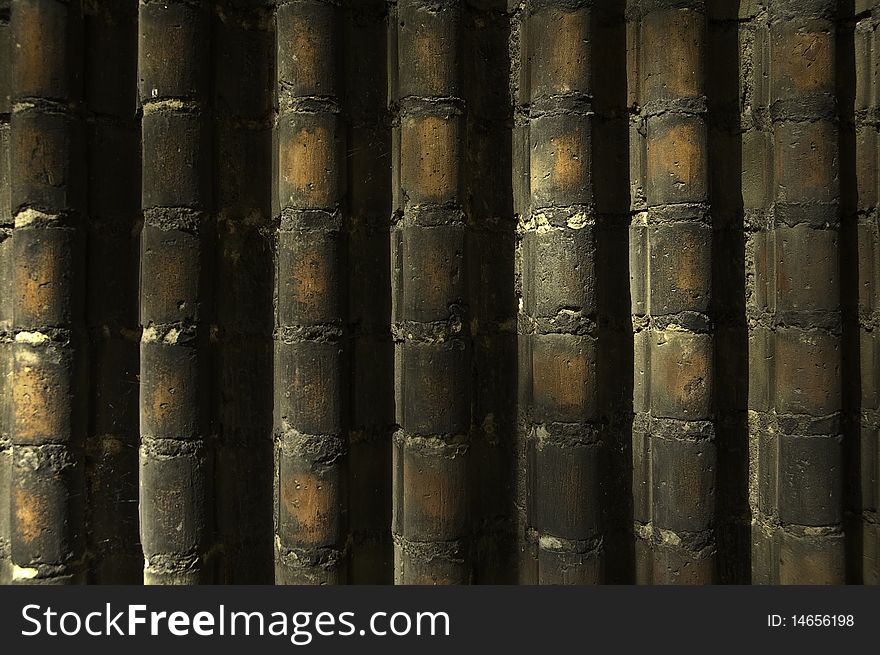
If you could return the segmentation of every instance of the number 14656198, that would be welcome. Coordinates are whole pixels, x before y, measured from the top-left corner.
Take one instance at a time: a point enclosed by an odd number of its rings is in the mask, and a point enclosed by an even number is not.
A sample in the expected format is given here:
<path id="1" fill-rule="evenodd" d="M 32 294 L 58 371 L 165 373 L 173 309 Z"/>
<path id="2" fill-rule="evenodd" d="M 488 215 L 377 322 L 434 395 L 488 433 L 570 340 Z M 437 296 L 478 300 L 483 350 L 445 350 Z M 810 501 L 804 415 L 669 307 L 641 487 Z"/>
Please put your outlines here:
<path id="1" fill-rule="evenodd" d="M 774 628 L 785 627 L 853 627 L 855 623 L 855 619 L 853 614 L 793 614 L 789 616 L 785 616 L 778 614 L 767 614 L 767 625 Z"/>

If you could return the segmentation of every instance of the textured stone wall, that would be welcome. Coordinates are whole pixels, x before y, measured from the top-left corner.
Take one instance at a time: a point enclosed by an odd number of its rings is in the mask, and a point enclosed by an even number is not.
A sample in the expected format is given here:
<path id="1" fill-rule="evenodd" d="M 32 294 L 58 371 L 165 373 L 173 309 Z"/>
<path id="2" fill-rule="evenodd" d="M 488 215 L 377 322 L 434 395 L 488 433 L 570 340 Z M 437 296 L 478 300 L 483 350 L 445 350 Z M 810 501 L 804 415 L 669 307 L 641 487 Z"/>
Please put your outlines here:
<path id="1" fill-rule="evenodd" d="M 880 583 L 880 403 L 878 175 L 880 3 L 862 0 L 0 0 L 0 583 L 558 584 Z"/>

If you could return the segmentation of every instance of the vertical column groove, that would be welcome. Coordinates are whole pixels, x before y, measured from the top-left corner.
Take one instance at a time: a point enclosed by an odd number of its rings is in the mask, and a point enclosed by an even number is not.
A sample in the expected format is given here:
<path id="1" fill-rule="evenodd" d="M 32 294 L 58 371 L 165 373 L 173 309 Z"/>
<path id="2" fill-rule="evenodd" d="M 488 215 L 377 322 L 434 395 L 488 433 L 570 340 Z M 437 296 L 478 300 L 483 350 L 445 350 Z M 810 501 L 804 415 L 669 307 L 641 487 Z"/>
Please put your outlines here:
<path id="1" fill-rule="evenodd" d="M 715 582 L 723 584 L 747 582 L 750 576 L 751 516 L 748 500 L 748 326 L 746 317 L 745 222 L 746 205 L 754 204 L 749 187 L 760 176 L 766 158 L 747 148 L 754 136 L 755 119 L 750 106 L 760 72 L 754 67 L 756 14 L 762 9 L 756 3 L 713 0 L 706 2 L 708 25 L 706 43 L 706 78 L 710 195 L 712 211 L 712 316 L 714 324 L 714 371 L 719 384 L 715 400 L 715 423 L 717 454 L 715 525 L 717 550 Z M 750 154 L 748 162 L 743 158 L 746 151 Z"/>
<path id="2" fill-rule="evenodd" d="M 528 393 L 529 389 L 519 371 L 520 363 L 529 361 L 528 340 L 520 337 L 523 316 L 520 311 L 523 294 L 523 256 L 522 240 L 517 240 L 515 251 L 515 295 L 517 303 L 517 389 L 514 508 L 517 579 L 517 584 L 537 584 L 537 542 L 530 527 L 528 506 L 530 493 L 529 466 L 530 427 Z M 511 66 L 509 84 L 513 108 L 511 144 L 512 156 L 510 177 L 512 189 L 513 210 L 518 225 L 529 216 L 530 199 L 529 170 L 530 151 L 529 134 L 530 76 L 528 38 L 528 13 L 525 0 L 509 0 L 511 33 L 509 46 Z"/>
<path id="3" fill-rule="evenodd" d="M 856 520 L 860 525 L 851 539 L 859 542 L 847 552 L 862 560 L 851 564 L 861 575 L 851 582 L 880 585 L 880 231 L 878 227 L 878 198 L 880 194 L 880 87 L 878 83 L 878 67 L 880 61 L 880 4 L 874 0 L 857 1 L 854 33 L 855 77 L 854 100 L 855 180 L 848 183 L 856 189 L 857 203 L 848 209 L 854 214 L 842 217 L 854 233 L 857 251 L 856 276 L 845 281 L 850 285 L 857 285 L 857 289 L 847 288 L 847 293 L 855 299 L 856 306 L 845 308 L 852 312 L 857 329 L 855 337 L 857 357 L 849 372 L 856 377 L 845 389 L 847 394 L 857 394 L 857 398 L 849 398 L 851 407 L 857 407 L 856 415 L 852 417 L 857 438 L 858 467 L 848 472 L 858 477 L 860 483 L 857 492 Z"/>
<path id="4" fill-rule="evenodd" d="M 86 447 L 87 510 L 86 515 L 89 581 L 101 584 L 129 584 L 141 581 L 143 564 L 138 534 L 138 355 L 137 240 L 140 216 L 140 153 L 135 90 L 137 70 L 137 0 L 98 0 L 84 4 L 86 133 L 88 153 L 87 314 L 90 354 L 89 432 Z"/>
<path id="5" fill-rule="evenodd" d="M 393 548 L 391 536 L 391 437 L 394 431 L 393 383 L 393 345 L 390 328 L 391 278 L 389 231 L 391 210 L 391 134 L 388 107 L 388 76 L 387 45 L 389 10 L 387 0 L 351 0 L 346 4 L 345 51 L 345 109 L 348 117 L 346 173 L 348 213 L 346 219 L 348 301 L 349 375 L 351 398 L 349 433 L 349 508 L 351 535 L 351 584 L 390 583 L 393 578 Z"/>
<path id="6" fill-rule="evenodd" d="M 236 584 L 265 584 L 273 581 L 272 476 L 273 465 L 272 424 L 273 236 L 272 209 L 272 137 L 274 85 L 274 0 L 221 0 L 213 5 L 214 58 L 213 63 L 213 194 L 216 213 L 216 242 L 214 246 L 215 304 L 210 332 L 213 377 L 212 390 L 213 431 L 216 436 L 214 490 L 219 561 L 218 582 Z"/>
<path id="7" fill-rule="evenodd" d="M 513 105 L 507 73 L 511 65 L 510 37 L 511 25 L 510 0 L 474 0 L 466 4 L 462 19 L 462 59 L 467 62 L 462 71 L 462 95 L 468 108 L 464 120 L 464 209 L 468 217 L 467 240 L 468 299 L 473 349 L 471 361 L 472 406 L 469 463 L 470 504 L 472 535 L 473 580 L 474 584 L 504 584 L 516 580 L 514 504 L 516 429 L 516 323 L 517 305 L 514 279 L 516 229 L 510 173 L 513 160 L 512 127 Z"/>

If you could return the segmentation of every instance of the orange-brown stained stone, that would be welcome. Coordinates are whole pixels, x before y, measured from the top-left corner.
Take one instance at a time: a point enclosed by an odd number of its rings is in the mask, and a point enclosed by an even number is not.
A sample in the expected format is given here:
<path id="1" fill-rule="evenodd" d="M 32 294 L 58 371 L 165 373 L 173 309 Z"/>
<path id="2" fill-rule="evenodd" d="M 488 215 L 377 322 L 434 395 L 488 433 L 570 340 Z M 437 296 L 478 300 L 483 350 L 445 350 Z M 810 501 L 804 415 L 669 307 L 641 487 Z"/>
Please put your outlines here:
<path id="1" fill-rule="evenodd" d="M 424 96 L 451 96 L 457 92 L 457 44 L 452 30 L 454 23 L 447 21 L 441 26 L 436 18 L 428 21 L 419 20 L 413 29 L 405 29 L 401 36 L 401 47 L 406 49 L 405 55 L 412 67 L 403 83 L 404 91 Z M 409 28 L 413 23 L 407 23 L 405 28 Z M 407 35 L 411 41 L 406 43 Z"/>
<path id="2" fill-rule="evenodd" d="M 294 545 L 312 547 L 332 545 L 337 539 L 337 520 L 339 513 L 340 499 L 338 486 L 332 475 L 324 476 L 309 472 L 291 472 L 286 474 L 281 482 L 281 500 L 286 517 L 290 520 L 291 533 L 281 536 L 287 546 Z"/>
<path id="3" fill-rule="evenodd" d="M 707 335 L 699 335 L 682 332 L 663 332 L 655 335 L 655 339 L 651 346 L 651 386 L 652 410 L 655 416 L 685 420 L 704 420 L 709 418 L 712 392 L 712 338 Z"/>
<path id="4" fill-rule="evenodd" d="M 13 155 L 13 170 L 18 176 L 20 185 L 26 184 L 41 188 L 63 188 L 67 184 L 68 164 L 66 160 L 68 146 L 64 141 L 65 137 L 57 128 L 57 121 L 50 124 L 52 129 L 48 129 L 46 124 L 38 120 L 18 120 L 13 136 L 16 145 Z M 29 111 L 27 116 L 34 116 Z"/>
<path id="5" fill-rule="evenodd" d="M 642 30 L 644 69 L 642 80 L 643 101 L 666 99 L 699 97 L 704 93 L 702 56 L 705 31 L 705 17 L 703 13 L 690 10 L 653 11 L 643 19 Z"/>
<path id="6" fill-rule="evenodd" d="M 402 169 L 402 185 L 412 203 L 441 203 L 457 200 L 459 180 L 459 129 L 457 117 L 422 116 L 405 118 L 403 122 L 401 135 Z"/>
<path id="7" fill-rule="evenodd" d="M 295 15 L 291 16 L 286 12 L 283 20 L 290 20 L 290 27 L 285 30 L 279 30 L 279 34 L 285 35 L 279 44 L 279 50 L 286 60 L 281 61 L 289 70 L 281 72 L 283 77 L 289 77 L 293 87 L 293 92 L 300 95 L 333 95 L 333 68 L 330 47 L 330 32 L 329 16 L 310 12 L 308 16 Z"/>
<path id="8" fill-rule="evenodd" d="M 160 379 L 154 387 L 151 405 L 152 406 L 153 420 L 160 424 L 169 416 L 175 412 L 176 408 L 175 397 L 177 393 L 177 382 L 172 379 Z"/>
<path id="9" fill-rule="evenodd" d="M 339 235 L 335 232 L 285 232 L 279 235 L 277 258 L 279 281 L 277 315 L 278 324 L 282 326 L 309 325 L 331 321 L 340 316 L 340 306 L 343 301 L 335 291 L 339 275 Z"/>
<path id="10" fill-rule="evenodd" d="M 460 538 L 466 527 L 464 518 L 467 514 L 465 468 L 462 460 L 453 457 L 437 456 L 434 462 L 408 453 L 403 458 L 403 503 L 404 515 L 403 536 L 416 541 L 445 541 Z"/>
<path id="11" fill-rule="evenodd" d="M 532 19 L 532 73 L 532 96 L 563 94 L 574 92 L 588 92 L 590 83 L 590 12 L 586 8 L 576 11 L 565 11 L 549 10 L 536 14 Z"/>
<path id="12" fill-rule="evenodd" d="M 790 31 L 795 28 L 782 26 L 774 38 L 774 47 L 771 55 L 773 63 L 771 70 L 774 77 L 774 94 L 777 99 L 789 98 L 804 94 L 823 93 L 835 93 L 835 60 L 834 34 L 829 31 Z"/>
<path id="13" fill-rule="evenodd" d="M 535 387 L 535 394 L 543 400 L 543 404 L 555 404 L 562 415 L 570 415 L 581 411 L 586 404 L 588 396 L 587 381 L 589 374 L 589 365 L 584 355 L 573 357 L 567 355 L 557 356 L 551 353 L 549 357 L 535 358 L 533 362 L 533 376 Z"/>
<path id="14" fill-rule="evenodd" d="M 298 305 L 300 314 L 305 320 L 314 322 L 335 318 L 322 315 L 326 304 L 325 297 L 334 291 L 332 284 L 334 276 L 324 252 L 317 248 L 297 249 L 298 261 L 292 271 L 292 296 L 290 300 Z"/>
<path id="15" fill-rule="evenodd" d="M 177 334 L 171 330 L 160 342 L 146 341 L 141 344 L 141 357 L 142 363 L 140 391 L 141 401 L 141 431 L 145 436 L 175 439 L 201 437 L 204 430 L 201 423 L 205 408 L 200 404 L 201 386 L 198 374 L 200 361 L 192 344 L 170 344 Z"/>
<path id="16" fill-rule="evenodd" d="M 596 409 L 595 356 L 594 347 L 587 340 L 567 335 L 545 335 L 536 338 L 533 344 L 532 373 L 533 385 L 533 399 L 536 413 L 547 420 L 568 421 L 582 421 L 594 418 Z"/>
<path id="17" fill-rule="evenodd" d="M 701 202 L 705 200 L 707 192 L 707 175 L 705 141 L 705 135 L 700 122 L 693 120 L 687 120 L 670 125 L 664 129 L 655 129 L 649 124 L 647 148 L 647 164 L 649 204 L 660 204 L 672 202 Z"/>
<path id="18" fill-rule="evenodd" d="M 284 46 L 293 51 L 293 58 L 296 81 L 299 88 L 312 88 L 320 92 L 324 83 L 323 69 L 319 64 L 319 55 L 326 54 L 322 49 L 323 41 L 314 29 L 314 25 L 308 20 L 300 16 L 292 17 L 291 31 L 292 39 Z"/>
<path id="19" fill-rule="evenodd" d="M 336 186 L 335 137 L 325 126 L 313 126 L 298 130 L 289 140 L 281 146 L 280 167 L 283 180 L 289 187 L 294 206 L 300 208 L 334 209 L 338 202 L 338 196 Z"/>
<path id="20" fill-rule="evenodd" d="M 46 499 L 39 495 L 32 494 L 20 489 L 15 492 L 15 502 L 16 534 L 29 544 L 36 541 L 42 534 L 46 528 L 45 524 L 47 511 Z"/>
<path id="21" fill-rule="evenodd" d="M 40 364 L 33 355 L 27 359 L 35 361 L 25 363 L 21 362 L 20 353 L 14 374 L 13 391 L 13 398 L 15 417 L 15 436 L 19 443 L 43 441 L 49 439 L 56 440 L 69 434 L 69 407 L 63 390 L 53 378 L 58 374 L 57 367 L 47 367 Z"/>
<path id="22" fill-rule="evenodd" d="M 776 195 L 779 201 L 807 201 L 811 200 L 829 202 L 837 199 L 839 186 L 838 144 L 836 127 L 828 121 L 818 121 L 809 123 L 789 123 L 777 124 L 774 130 Z"/>
<path id="23" fill-rule="evenodd" d="M 591 148 L 589 119 L 579 116 L 553 116 L 533 120 L 531 134 L 532 149 L 529 163 L 533 203 L 539 206 L 554 205 L 564 205 L 589 202 L 592 198 L 591 179 Z"/>
<path id="24" fill-rule="evenodd" d="M 67 94 L 67 82 L 65 78 L 66 32 L 67 8 L 61 3 L 41 3 L 30 0 L 16 3 L 14 24 L 16 28 L 13 66 L 14 84 L 17 94 L 21 97 L 48 97 L 61 98 Z"/>
<path id="25" fill-rule="evenodd" d="M 553 165 L 551 178 L 557 187 L 564 191 L 569 190 L 576 186 L 580 186 L 588 173 L 588 166 L 589 160 L 588 153 L 582 152 L 581 141 L 576 135 L 562 135 L 551 139 L 553 158 Z"/>
<path id="26" fill-rule="evenodd" d="M 57 239 L 43 239 L 39 244 L 38 249 L 27 249 L 28 259 L 19 263 L 16 267 L 17 312 L 20 312 L 19 325 L 24 325 L 25 321 L 32 327 L 57 326 L 57 321 L 61 318 L 58 314 L 60 308 L 66 305 L 64 301 L 68 291 L 63 272 L 59 268 L 67 259 L 67 251 Z"/>
<path id="27" fill-rule="evenodd" d="M 779 553 L 779 584 L 822 585 L 835 585 L 844 583 L 844 563 L 843 540 L 838 536 L 810 539 L 801 539 L 787 535 L 782 535 Z"/>
<path id="28" fill-rule="evenodd" d="M 551 46 L 550 71 L 550 78 L 558 81 L 558 93 L 564 93 L 575 90 L 583 90 L 589 78 L 588 44 L 587 37 L 589 33 L 590 19 L 589 11 L 584 10 L 573 12 L 561 12 L 557 29 Z"/>
<path id="29" fill-rule="evenodd" d="M 682 291 L 697 294 L 705 291 L 706 286 L 704 261 L 705 254 L 685 244 L 676 260 L 676 265 L 673 270 L 676 288 Z"/>

